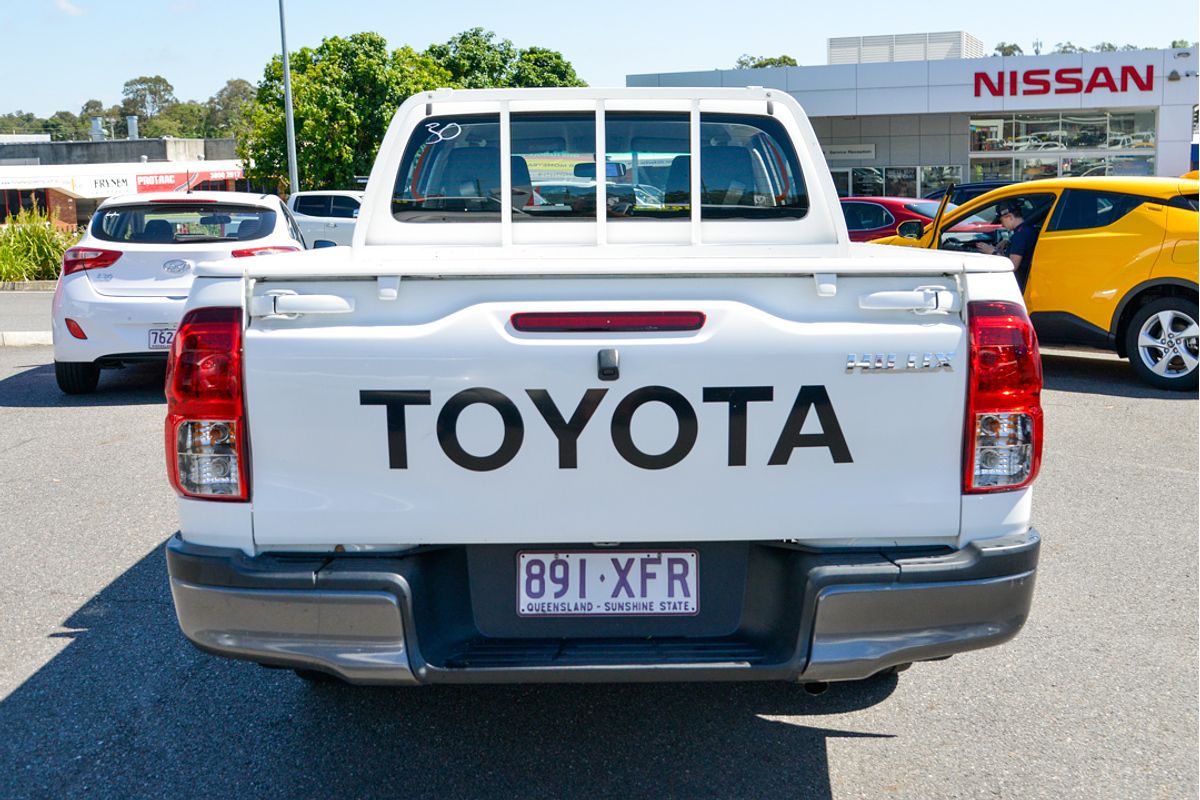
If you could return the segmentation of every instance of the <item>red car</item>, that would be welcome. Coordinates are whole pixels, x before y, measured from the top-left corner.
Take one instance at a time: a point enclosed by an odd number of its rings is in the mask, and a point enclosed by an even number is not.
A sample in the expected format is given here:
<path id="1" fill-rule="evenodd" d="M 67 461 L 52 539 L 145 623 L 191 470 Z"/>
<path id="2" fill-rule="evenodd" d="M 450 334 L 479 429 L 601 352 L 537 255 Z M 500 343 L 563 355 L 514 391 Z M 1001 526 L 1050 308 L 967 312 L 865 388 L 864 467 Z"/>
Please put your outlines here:
<path id="1" fill-rule="evenodd" d="M 909 220 L 918 220 L 924 224 L 930 222 L 936 215 L 941 200 L 902 197 L 843 197 L 841 202 L 851 240 L 861 242 L 895 234 L 900 223 Z"/>

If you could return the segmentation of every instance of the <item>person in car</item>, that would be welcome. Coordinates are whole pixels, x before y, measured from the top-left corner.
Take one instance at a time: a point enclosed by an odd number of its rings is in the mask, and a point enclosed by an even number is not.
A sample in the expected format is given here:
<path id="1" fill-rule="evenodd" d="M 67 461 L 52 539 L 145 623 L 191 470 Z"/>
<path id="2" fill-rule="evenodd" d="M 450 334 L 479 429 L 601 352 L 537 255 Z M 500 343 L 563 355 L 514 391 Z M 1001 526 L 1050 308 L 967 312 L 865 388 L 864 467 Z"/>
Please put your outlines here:
<path id="1" fill-rule="evenodd" d="M 1009 238 L 994 245 L 984 242 L 977 242 L 976 247 L 981 253 L 1005 255 L 1012 261 L 1016 278 L 1019 286 L 1023 292 L 1029 272 L 1032 252 L 1037 231 L 1023 219 L 1019 200 L 1015 199 L 1001 204 L 997 207 L 998 218 L 1003 227 L 1011 233 Z"/>

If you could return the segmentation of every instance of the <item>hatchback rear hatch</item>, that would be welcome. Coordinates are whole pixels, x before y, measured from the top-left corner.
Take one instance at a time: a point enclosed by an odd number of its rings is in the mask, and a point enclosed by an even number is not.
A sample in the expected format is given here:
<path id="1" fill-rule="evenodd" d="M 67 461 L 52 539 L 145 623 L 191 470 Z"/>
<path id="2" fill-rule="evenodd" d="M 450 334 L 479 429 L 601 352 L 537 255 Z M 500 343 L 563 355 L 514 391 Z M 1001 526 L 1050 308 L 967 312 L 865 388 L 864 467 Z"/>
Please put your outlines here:
<path id="1" fill-rule="evenodd" d="M 99 294 L 107 296 L 131 296 L 184 297 L 191 286 L 196 263 L 229 258 L 235 251 L 255 249 L 275 230 L 277 212 L 265 207 L 184 198 L 158 199 L 143 203 L 114 205 L 98 212 L 92 221 L 90 233 L 96 246 L 122 252 L 121 257 L 107 269 L 86 271 L 92 287 Z"/>

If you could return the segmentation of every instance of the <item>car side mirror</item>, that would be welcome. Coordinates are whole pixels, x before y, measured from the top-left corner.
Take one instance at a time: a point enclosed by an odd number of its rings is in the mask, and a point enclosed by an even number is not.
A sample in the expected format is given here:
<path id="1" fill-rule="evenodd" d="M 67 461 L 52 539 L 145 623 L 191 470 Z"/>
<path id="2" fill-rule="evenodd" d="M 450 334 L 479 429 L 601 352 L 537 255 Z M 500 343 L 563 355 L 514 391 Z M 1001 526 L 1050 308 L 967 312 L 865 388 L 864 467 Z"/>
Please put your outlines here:
<path id="1" fill-rule="evenodd" d="M 899 224 L 896 231 L 901 238 L 920 239 L 924 230 L 924 224 L 918 220 L 908 220 Z"/>
<path id="2" fill-rule="evenodd" d="M 329 240 L 319 239 L 313 242 L 313 249 L 321 249 L 333 247 L 338 247 L 337 243 Z"/>

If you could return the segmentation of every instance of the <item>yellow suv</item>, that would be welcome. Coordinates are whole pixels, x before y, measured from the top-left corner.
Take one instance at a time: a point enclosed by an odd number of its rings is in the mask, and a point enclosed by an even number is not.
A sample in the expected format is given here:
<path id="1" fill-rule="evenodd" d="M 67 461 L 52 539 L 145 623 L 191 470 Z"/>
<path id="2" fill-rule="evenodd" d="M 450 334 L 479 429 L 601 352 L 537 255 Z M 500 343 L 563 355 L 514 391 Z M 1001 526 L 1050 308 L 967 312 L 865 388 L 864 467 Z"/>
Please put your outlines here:
<path id="1" fill-rule="evenodd" d="M 1200 357 L 1197 350 L 1198 213 L 1197 198 L 1199 183 L 1191 179 L 1139 177 L 1079 177 L 1031 181 L 999 188 L 957 207 L 943 207 L 930 225 L 909 224 L 900 228 L 901 235 L 877 239 L 874 243 L 957 250 L 1004 251 L 1009 232 L 1001 223 L 999 210 L 1018 209 L 1035 234 L 1033 249 L 1017 270 L 1031 318 L 1041 343 L 1107 349 L 1129 358 L 1137 376 L 1155 387 L 1178 390 L 1196 390 Z"/>

